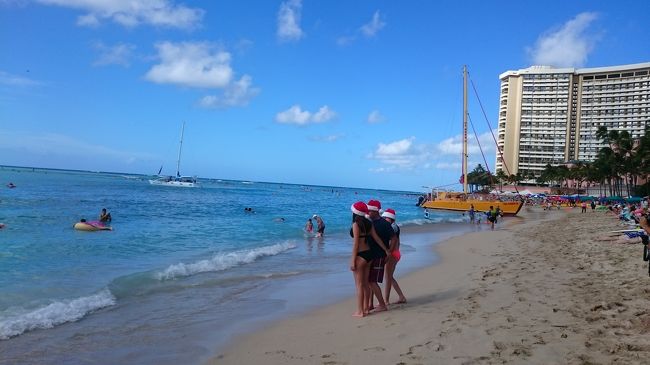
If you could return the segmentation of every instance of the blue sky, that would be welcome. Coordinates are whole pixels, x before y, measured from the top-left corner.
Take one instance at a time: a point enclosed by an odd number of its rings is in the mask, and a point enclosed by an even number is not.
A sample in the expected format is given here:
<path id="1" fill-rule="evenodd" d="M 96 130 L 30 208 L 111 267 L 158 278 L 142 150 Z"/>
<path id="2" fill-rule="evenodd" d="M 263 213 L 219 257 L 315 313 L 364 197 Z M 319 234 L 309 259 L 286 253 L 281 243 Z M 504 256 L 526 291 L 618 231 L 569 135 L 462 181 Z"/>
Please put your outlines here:
<path id="1" fill-rule="evenodd" d="M 166 173 L 174 174 L 181 123 L 187 121 L 181 173 L 202 177 L 307 184 L 414 190 L 457 182 L 460 173 L 461 93 L 461 65 L 467 64 L 493 129 L 496 125 L 500 73 L 537 64 L 577 67 L 597 67 L 650 61 L 650 1 L 546 1 L 543 7 L 525 1 L 331 1 L 289 0 L 285 1 L 61 0 L 0 0 L 0 164 L 155 174 L 162 163 Z M 470 98 L 470 112 L 491 169 L 494 164 L 494 144 L 475 97 Z M 470 149 L 470 169 L 483 160 L 474 142 Z"/>

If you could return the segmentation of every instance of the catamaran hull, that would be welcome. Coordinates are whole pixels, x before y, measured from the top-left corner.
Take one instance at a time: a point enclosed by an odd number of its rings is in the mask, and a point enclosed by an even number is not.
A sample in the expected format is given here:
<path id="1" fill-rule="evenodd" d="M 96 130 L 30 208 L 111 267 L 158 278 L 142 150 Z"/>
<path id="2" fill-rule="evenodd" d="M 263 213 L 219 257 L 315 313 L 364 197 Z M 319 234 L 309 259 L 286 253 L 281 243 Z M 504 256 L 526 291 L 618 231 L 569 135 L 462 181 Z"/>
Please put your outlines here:
<path id="1" fill-rule="evenodd" d="M 512 201 L 504 202 L 500 201 L 472 200 L 459 201 L 447 200 L 436 200 L 432 201 L 426 201 L 420 206 L 428 209 L 461 212 L 466 212 L 470 210 L 471 205 L 473 205 L 476 212 L 485 212 L 490 210 L 490 205 L 495 208 L 499 208 L 504 216 L 513 216 L 517 215 L 523 205 L 523 202 Z"/>
<path id="2" fill-rule="evenodd" d="M 187 182 L 172 181 L 168 181 L 148 180 L 151 185 L 163 186 L 182 187 L 187 187 L 192 188 L 197 187 L 197 183 Z"/>

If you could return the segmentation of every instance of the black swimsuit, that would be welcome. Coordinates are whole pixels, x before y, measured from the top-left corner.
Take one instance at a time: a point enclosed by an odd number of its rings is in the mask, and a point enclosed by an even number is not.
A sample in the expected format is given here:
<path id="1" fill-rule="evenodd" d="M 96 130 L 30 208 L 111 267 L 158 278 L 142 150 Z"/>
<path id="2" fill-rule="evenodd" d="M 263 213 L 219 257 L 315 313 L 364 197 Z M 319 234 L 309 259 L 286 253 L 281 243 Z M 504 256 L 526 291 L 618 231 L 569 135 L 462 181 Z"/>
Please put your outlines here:
<path id="1" fill-rule="evenodd" d="M 363 259 L 367 262 L 369 262 L 371 261 L 373 257 L 372 253 L 370 249 L 366 250 L 357 252 L 357 256 L 361 257 Z M 363 238 L 365 241 L 366 239 L 366 235 L 360 235 L 360 238 Z M 353 236 L 353 232 L 351 228 L 350 231 L 350 235 Z"/>
<path id="2" fill-rule="evenodd" d="M 361 251 L 357 253 L 357 256 L 361 257 L 363 259 L 367 262 L 373 261 L 372 260 L 372 256 L 373 258 L 372 252 L 369 250 L 364 250 L 366 251 Z"/>

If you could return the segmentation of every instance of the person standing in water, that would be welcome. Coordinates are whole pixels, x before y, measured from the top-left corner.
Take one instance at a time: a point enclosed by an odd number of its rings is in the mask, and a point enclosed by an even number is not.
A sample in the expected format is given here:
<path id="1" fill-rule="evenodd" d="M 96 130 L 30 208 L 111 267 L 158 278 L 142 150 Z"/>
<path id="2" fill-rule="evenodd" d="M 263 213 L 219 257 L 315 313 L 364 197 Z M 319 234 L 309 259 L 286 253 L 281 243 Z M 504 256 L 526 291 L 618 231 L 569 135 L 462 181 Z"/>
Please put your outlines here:
<path id="1" fill-rule="evenodd" d="M 394 288 L 399 297 L 397 304 L 406 303 L 406 299 L 398 283 L 394 277 L 394 273 L 397 264 L 401 258 L 400 245 L 400 229 L 396 222 L 396 213 L 394 209 L 387 208 L 381 216 L 389 223 L 390 223 L 395 233 L 390 242 L 389 248 L 390 254 L 394 259 L 386 262 L 385 269 L 385 276 L 386 280 L 384 297 L 387 304 L 391 304 L 389 299 L 392 287 Z"/>
<path id="2" fill-rule="evenodd" d="M 313 225 L 311 217 L 306 223 L 304 228 L 305 232 L 310 234 L 313 233 Z"/>
<path id="3" fill-rule="evenodd" d="M 494 226 L 497 220 L 498 213 L 497 210 L 495 210 L 493 206 L 490 206 L 490 208 L 487 214 L 487 218 L 488 220 L 491 224 L 491 229 L 494 230 Z"/>
<path id="4" fill-rule="evenodd" d="M 475 219 L 475 210 L 473 205 L 472 203 L 468 212 L 470 220 L 470 223 L 474 223 Z"/>
<path id="5" fill-rule="evenodd" d="M 325 227 L 325 225 L 323 219 L 319 216 L 315 214 L 314 214 L 312 218 L 316 220 L 317 226 L 317 232 L 316 237 L 322 237 L 324 233 Z"/>

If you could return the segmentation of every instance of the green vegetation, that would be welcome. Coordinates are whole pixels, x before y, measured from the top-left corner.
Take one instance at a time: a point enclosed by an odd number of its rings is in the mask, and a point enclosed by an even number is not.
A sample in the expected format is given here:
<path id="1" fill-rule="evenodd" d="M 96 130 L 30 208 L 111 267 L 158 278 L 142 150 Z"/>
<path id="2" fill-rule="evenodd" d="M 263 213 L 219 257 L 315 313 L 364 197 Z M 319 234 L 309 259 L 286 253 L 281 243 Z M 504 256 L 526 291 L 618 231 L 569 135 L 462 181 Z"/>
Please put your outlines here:
<path id="1" fill-rule="evenodd" d="M 614 130 L 608 131 L 606 127 L 600 127 L 595 136 L 606 144 L 598 153 L 596 160 L 590 163 L 582 162 L 577 162 L 570 168 L 564 165 L 556 166 L 547 165 L 540 175 L 536 177 L 536 181 L 541 184 L 557 185 L 561 187 L 566 186 L 568 180 L 574 180 L 575 186 L 579 186 L 584 182 L 595 183 L 601 185 L 601 195 L 605 193 L 611 196 L 617 196 L 648 195 L 649 184 L 638 186 L 639 177 L 647 178 L 650 173 L 650 126 L 646 126 L 645 135 L 635 141 L 627 131 L 618 131 Z M 607 191 L 602 190 L 608 187 Z"/>
<path id="2" fill-rule="evenodd" d="M 566 165 L 552 166 L 548 163 L 539 175 L 535 175 L 532 171 L 520 171 L 515 175 L 508 175 L 500 169 L 495 176 L 489 172 L 480 163 L 474 170 L 468 174 L 468 182 L 471 191 L 488 190 L 497 185 L 501 191 L 504 183 L 517 184 L 523 181 L 534 181 L 539 184 L 562 187 L 579 187 L 585 182 L 599 185 L 601 189 L 600 194 L 612 196 L 645 196 L 650 194 L 650 182 L 639 185 L 640 177 L 647 181 L 650 176 L 650 121 L 647 121 L 644 136 L 635 140 L 627 131 L 608 130 L 604 127 L 600 127 L 595 136 L 607 145 L 599 151 L 596 160 L 590 163 L 579 161 Z M 568 181 L 572 181 L 574 186 L 569 186 Z"/>

